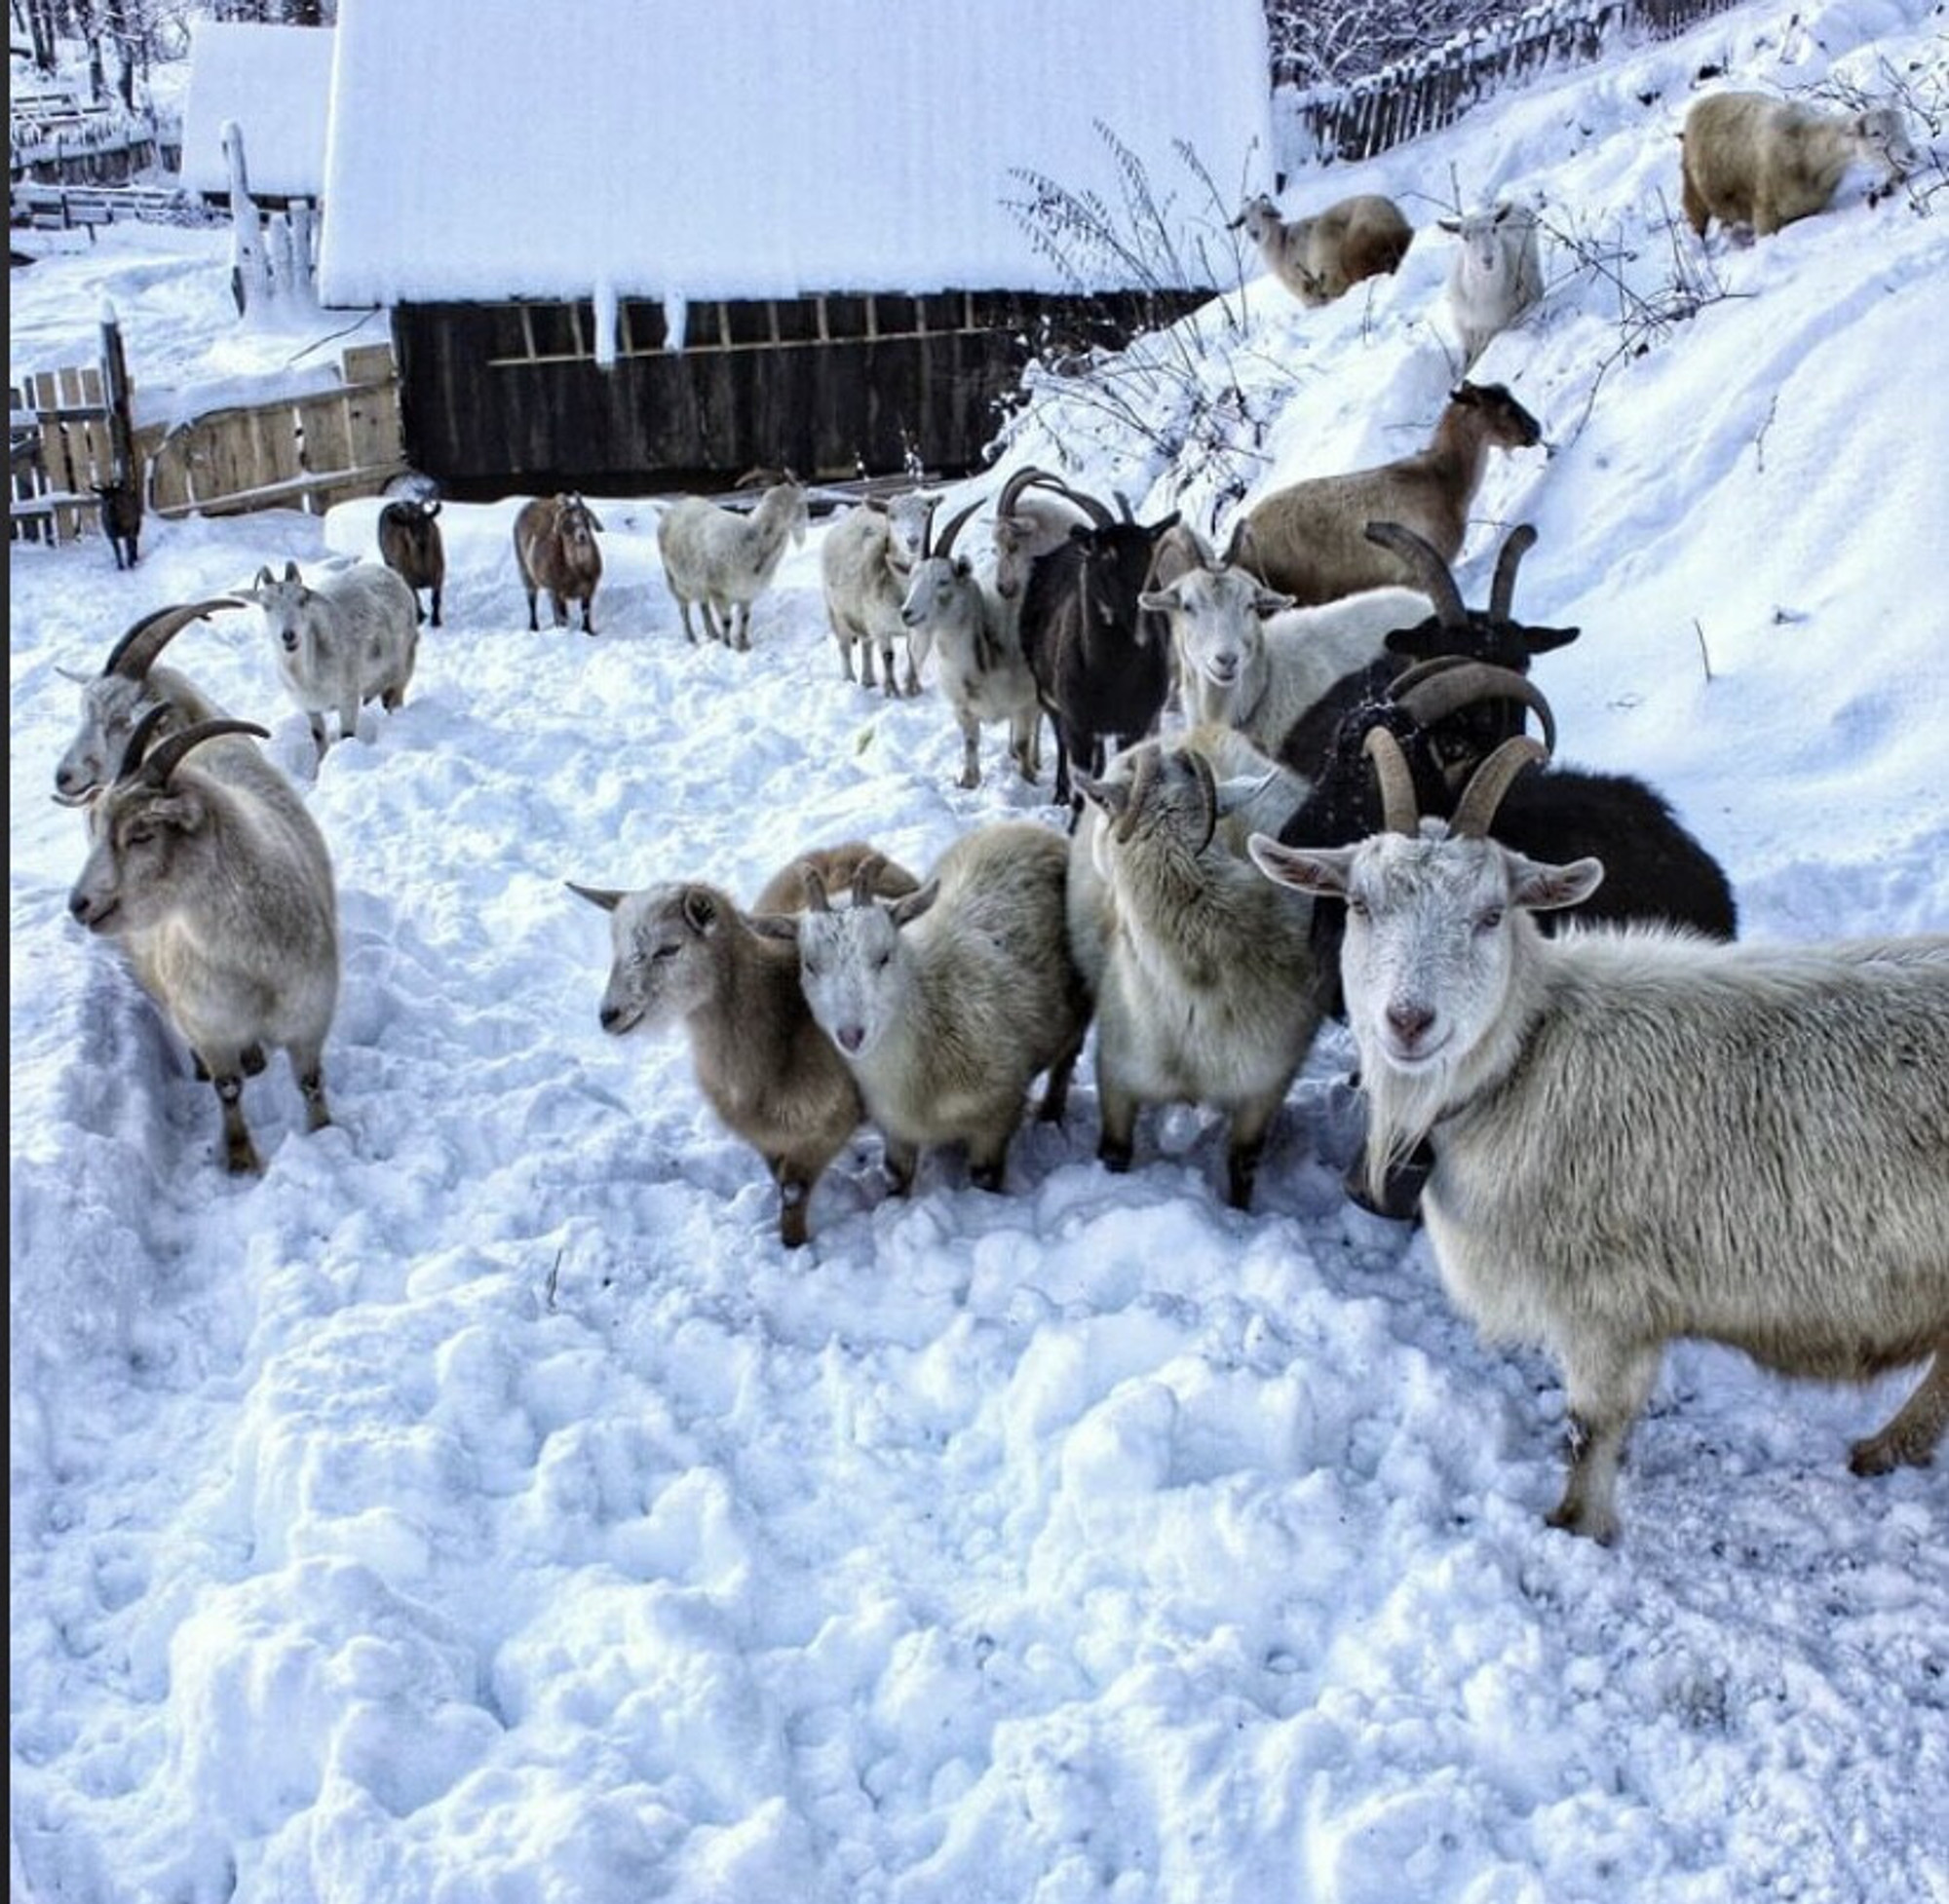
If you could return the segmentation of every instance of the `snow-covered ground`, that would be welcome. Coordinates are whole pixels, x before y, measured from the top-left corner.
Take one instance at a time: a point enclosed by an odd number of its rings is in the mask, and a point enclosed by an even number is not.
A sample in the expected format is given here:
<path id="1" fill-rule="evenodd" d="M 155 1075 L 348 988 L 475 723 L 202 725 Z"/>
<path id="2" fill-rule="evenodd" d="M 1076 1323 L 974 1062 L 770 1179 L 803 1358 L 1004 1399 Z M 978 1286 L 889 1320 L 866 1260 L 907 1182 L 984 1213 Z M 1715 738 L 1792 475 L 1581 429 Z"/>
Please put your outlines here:
<path id="1" fill-rule="evenodd" d="M 282 1059 L 245 1092 L 268 1173 L 233 1182 L 215 1162 L 216 1108 L 114 954 L 66 919 L 84 827 L 47 798 L 85 669 L 141 614 L 245 583 L 261 562 L 370 552 L 374 508 L 159 525 L 128 576 L 98 543 L 11 552 L 11 1821 L 15 1898 L 143 1904 L 1081 1904 L 1949 1900 L 1949 1481 L 1942 1466 L 1861 1482 L 1844 1457 L 1915 1378 L 1854 1391 L 1774 1380 L 1729 1351 L 1674 1351 L 1634 1442 L 1613 1551 L 1545 1529 L 1559 1481 L 1562 1391 L 1544 1356 L 1484 1347 L 1443 1299 L 1425 1239 L 1346 1204 L 1345 1035 L 1323 1040 L 1275 1133 L 1251 1214 L 1224 1205 L 1221 1129 L 1191 1110 L 1144 1120 L 1131 1174 L 1103 1172 L 1087 1061 L 1064 1128 L 1024 1130 L 999 1199 L 934 1157 L 909 1200 L 890 1200 L 870 1130 L 819 1187 L 808 1249 L 782 1251 L 764 1170 L 702 1104 L 681 1036 L 602 1036 L 607 921 L 562 888 L 705 876 L 746 897 L 800 847 L 863 833 L 916 868 L 994 816 L 1061 819 L 986 740 L 982 788 L 958 790 L 959 740 L 936 693 L 893 705 L 842 681 L 818 596 L 818 530 L 756 608 L 750 655 L 686 647 L 655 556 L 653 502 L 609 501 L 597 634 L 528 630 L 509 542 L 516 503 L 447 507 L 447 627 L 425 630 L 412 693 L 319 769 L 248 613 L 187 630 L 171 656 L 232 709 L 262 719 L 332 843 L 346 975 L 325 1067 L 337 1123 L 309 1137 Z M 1746 248 L 1671 234 L 1677 129 L 1699 68 L 1792 87 L 1893 77 L 1941 109 L 1946 27 L 1933 0 L 1766 4 L 1509 97 L 1373 166 L 1301 177 L 1286 202 L 1393 189 L 1421 223 L 1453 195 L 1512 189 L 1543 205 L 1549 298 L 1477 366 L 1542 417 L 1551 448 L 1493 460 L 1461 578 L 1474 599 L 1505 523 L 1538 523 L 1517 604 L 1584 636 L 1538 666 L 1572 760 L 1647 774 L 1734 875 L 1749 937 L 1949 929 L 1947 513 L 1949 230 L 1939 166 L 1876 207 L 1853 178 L 1832 212 Z M 1198 373 L 1241 388 L 1252 490 L 1394 455 L 1425 438 L 1453 373 L 1435 310 L 1446 243 L 1430 232 L 1395 278 L 1315 313 L 1253 282 L 1248 325 Z M 223 235 L 116 228 L 13 277 L 14 367 L 85 360 L 100 296 L 117 304 L 138 388 L 278 370 L 313 337 L 234 325 Z M 1070 415 L 1014 445 L 1153 514 L 1176 499 L 1157 454 Z M 1681 262 L 1725 291 L 1631 355 L 1630 311 L 1657 307 Z M 1224 469 L 1203 464 L 1184 500 L 1202 510 Z"/>

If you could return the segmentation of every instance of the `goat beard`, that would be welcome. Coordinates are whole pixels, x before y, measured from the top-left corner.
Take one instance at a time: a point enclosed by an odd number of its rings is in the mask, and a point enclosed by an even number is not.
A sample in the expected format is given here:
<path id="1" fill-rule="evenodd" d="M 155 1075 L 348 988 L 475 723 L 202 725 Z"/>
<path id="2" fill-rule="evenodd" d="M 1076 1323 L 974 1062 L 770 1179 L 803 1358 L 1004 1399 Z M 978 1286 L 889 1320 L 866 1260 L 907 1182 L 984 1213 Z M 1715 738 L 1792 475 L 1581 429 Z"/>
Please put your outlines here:
<path id="1" fill-rule="evenodd" d="M 1443 1116 L 1455 1106 L 1458 1095 L 1456 1066 L 1440 1063 L 1410 1075 L 1401 1073 L 1363 1049 L 1361 1056 L 1361 1091 L 1367 1111 L 1363 1183 L 1378 1206 L 1385 1199 L 1390 1172 L 1408 1161 Z"/>

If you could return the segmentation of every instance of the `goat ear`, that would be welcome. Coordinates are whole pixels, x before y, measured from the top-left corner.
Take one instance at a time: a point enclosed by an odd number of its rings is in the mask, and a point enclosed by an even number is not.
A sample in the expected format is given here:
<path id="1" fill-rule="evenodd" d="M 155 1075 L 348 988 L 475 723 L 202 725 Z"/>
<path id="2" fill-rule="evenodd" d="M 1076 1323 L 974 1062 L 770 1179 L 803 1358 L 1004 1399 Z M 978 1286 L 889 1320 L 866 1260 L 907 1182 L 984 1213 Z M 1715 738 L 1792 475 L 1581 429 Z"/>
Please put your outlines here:
<path id="1" fill-rule="evenodd" d="M 1525 626 L 1522 631 L 1527 647 L 1532 655 L 1549 652 L 1567 645 L 1580 635 L 1581 628 L 1555 628 Z"/>
<path id="2" fill-rule="evenodd" d="M 1438 621 L 1431 619 L 1413 627 L 1392 630 L 1384 637 L 1383 646 L 1389 656 L 1405 661 L 1419 661 L 1453 652 L 1447 633 L 1440 627 Z"/>
<path id="3" fill-rule="evenodd" d="M 1346 895 L 1349 869 L 1357 848 L 1298 849 L 1285 846 L 1267 834 L 1255 833 L 1247 837 L 1246 852 L 1265 876 L 1277 884 L 1319 897 L 1338 898 Z"/>
<path id="4" fill-rule="evenodd" d="M 195 833 L 203 827 L 208 817 L 207 805 L 201 793 L 189 786 L 172 791 L 147 804 L 146 811 L 151 818 L 165 826 L 186 834 Z"/>
<path id="5" fill-rule="evenodd" d="M 260 568 L 253 584 L 253 590 L 261 590 L 274 586 L 275 579 L 272 569 L 266 564 Z"/>
<path id="6" fill-rule="evenodd" d="M 895 901 L 888 909 L 896 927 L 904 927 L 919 918 L 931 909 L 939 896 L 940 883 L 937 878 L 929 881 L 916 891 Z"/>
<path id="7" fill-rule="evenodd" d="M 749 926 L 757 935 L 769 939 L 796 943 L 799 937 L 800 921 L 797 915 L 783 913 L 755 913 L 747 916 Z"/>
<path id="8" fill-rule="evenodd" d="M 1273 616 L 1296 605 L 1294 596 L 1261 588 L 1254 596 L 1253 607 L 1256 614 L 1263 619 Z"/>
<path id="9" fill-rule="evenodd" d="M 1088 544 L 1093 533 L 1093 525 L 1087 523 L 1076 523 L 1069 529 L 1069 541 L 1079 544 Z"/>
<path id="10" fill-rule="evenodd" d="M 61 665 L 56 665 L 55 669 L 56 673 L 64 679 L 79 685 L 86 685 L 97 677 L 90 673 L 69 668 Z"/>
<path id="11" fill-rule="evenodd" d="M 599 533 L 606 533 L 605 525 L 597 515 L 584 504 L 584 509 L 592 529 Z"/>
<path id="12" fill-rule="evenodd" d="M 620 891 L 590 888 L 568 880 L 565 885 L 569 891 L 607 911 L 615 911 L 627 895 Z"/>
<path id="13" fill-rule="evenodd" d="M 1541 863 L 1505 849 L 1510 874 L 1512 903 L 1530 910 L 1553 910 L 1577 904 L 1593 893 L 1604 878 L 1604 865 L 1596 857 L 1585 857 L 1561 866 Z"/>
<path id="14" fill-rule="evenodd" d="M 1443 231 L 1450 234 L 1459 234 L 1462 228 L 1460 218 L 1441 217 L 1436 220 L 1438 228 Z"/>
<path id="15" fill-rule="evenodd" d="M 1129 781 L 1106 781 L 1072 773 L 1072 781 L 1080 795 L 1113 820 L 1121 816 L 1128 809 L 1132 789 Z"/>
<path id="16" fill-rule="evenodd" d="M 957 579 L 966 580 L 973 576 L 974 569 L 972 559 L 966 556 L 957 556 L 954 560 L 953 568 Z"/>
<path id="17" fill-rule="evenodd" d="M 692 887 L 685 890 L 681 902 L 682 914 L 687 925 L 701 935 L 709 934 L 719 923 L 719 909 L 714 896 L 703 888 Z"/>
<path id="18" fill-rule="evenodd" d="M 1169 587 L 1141 592 L 1138 598 L 1138 604 L 1141 609 L 1157 613 L 1167 613 L 1183 607 L 1179 583 L 1173 582 Z"/>

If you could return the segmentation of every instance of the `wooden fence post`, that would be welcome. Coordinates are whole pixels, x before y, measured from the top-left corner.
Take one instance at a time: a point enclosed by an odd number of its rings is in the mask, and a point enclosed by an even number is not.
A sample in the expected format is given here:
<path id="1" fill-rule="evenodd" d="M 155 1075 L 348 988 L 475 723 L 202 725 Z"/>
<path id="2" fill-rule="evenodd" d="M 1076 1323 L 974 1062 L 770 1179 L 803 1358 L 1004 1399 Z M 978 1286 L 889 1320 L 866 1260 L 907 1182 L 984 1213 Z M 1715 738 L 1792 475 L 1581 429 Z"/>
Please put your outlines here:
<path id="1" fill-rule="evenodd" d="M 243 129 L 234 120 L 224 122 L 221 138 L 229 173 L 229 202 L 233 232 L 232 293 L 241 316 L 253 304 L 263 304 L 271 286 L 256 211 L 249 196 Z"/>

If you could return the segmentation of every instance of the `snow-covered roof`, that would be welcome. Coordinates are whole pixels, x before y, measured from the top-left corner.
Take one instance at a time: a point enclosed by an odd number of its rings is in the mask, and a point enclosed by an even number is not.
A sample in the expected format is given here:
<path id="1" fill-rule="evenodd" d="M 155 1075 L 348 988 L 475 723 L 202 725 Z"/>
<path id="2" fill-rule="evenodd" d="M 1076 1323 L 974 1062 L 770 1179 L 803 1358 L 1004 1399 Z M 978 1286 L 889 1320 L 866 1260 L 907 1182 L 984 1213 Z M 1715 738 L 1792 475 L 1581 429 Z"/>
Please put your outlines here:
<path id="1" fill-rule="evenodd" d="M 189 82 L 184 105 L 182 177 L 188 190 L 221 193 L 230 183 L 221 135 L 225 122 L 234 121 L 243 129 L 248 185 L 254 195 L 318 198 L 324 182 L 334 33 L 326 29 L 205 20 L 194 22 Z"/>
<path id="2" fill-rule="evenodd" d="M 691 0 L 559 0 L 543 14 L 527 0 L 342 0 L 320 286 L 330 304 L 513 297 L 786 297 L 822 290 L 1073 289 L 1071 278 L 1034 245 L 1005 202 L 1031 196 L 1016 168 L 1098 196 L 1125 227 L 1126 192 L 1107 132 L 1136 157 L 1186 255 L 1178 283 L 1208 286 L 1192 247 L 1235 208 L 1242 181 L 1270 182 L 1269 70 L 1261 0 L 752 0 L 704 7 Z M 1106 259 L 1089 288 L 1130 287 L 1142 272 Z M 1209 170 L 1221 206 L 1185 165 L 1180 141 Z"/>

